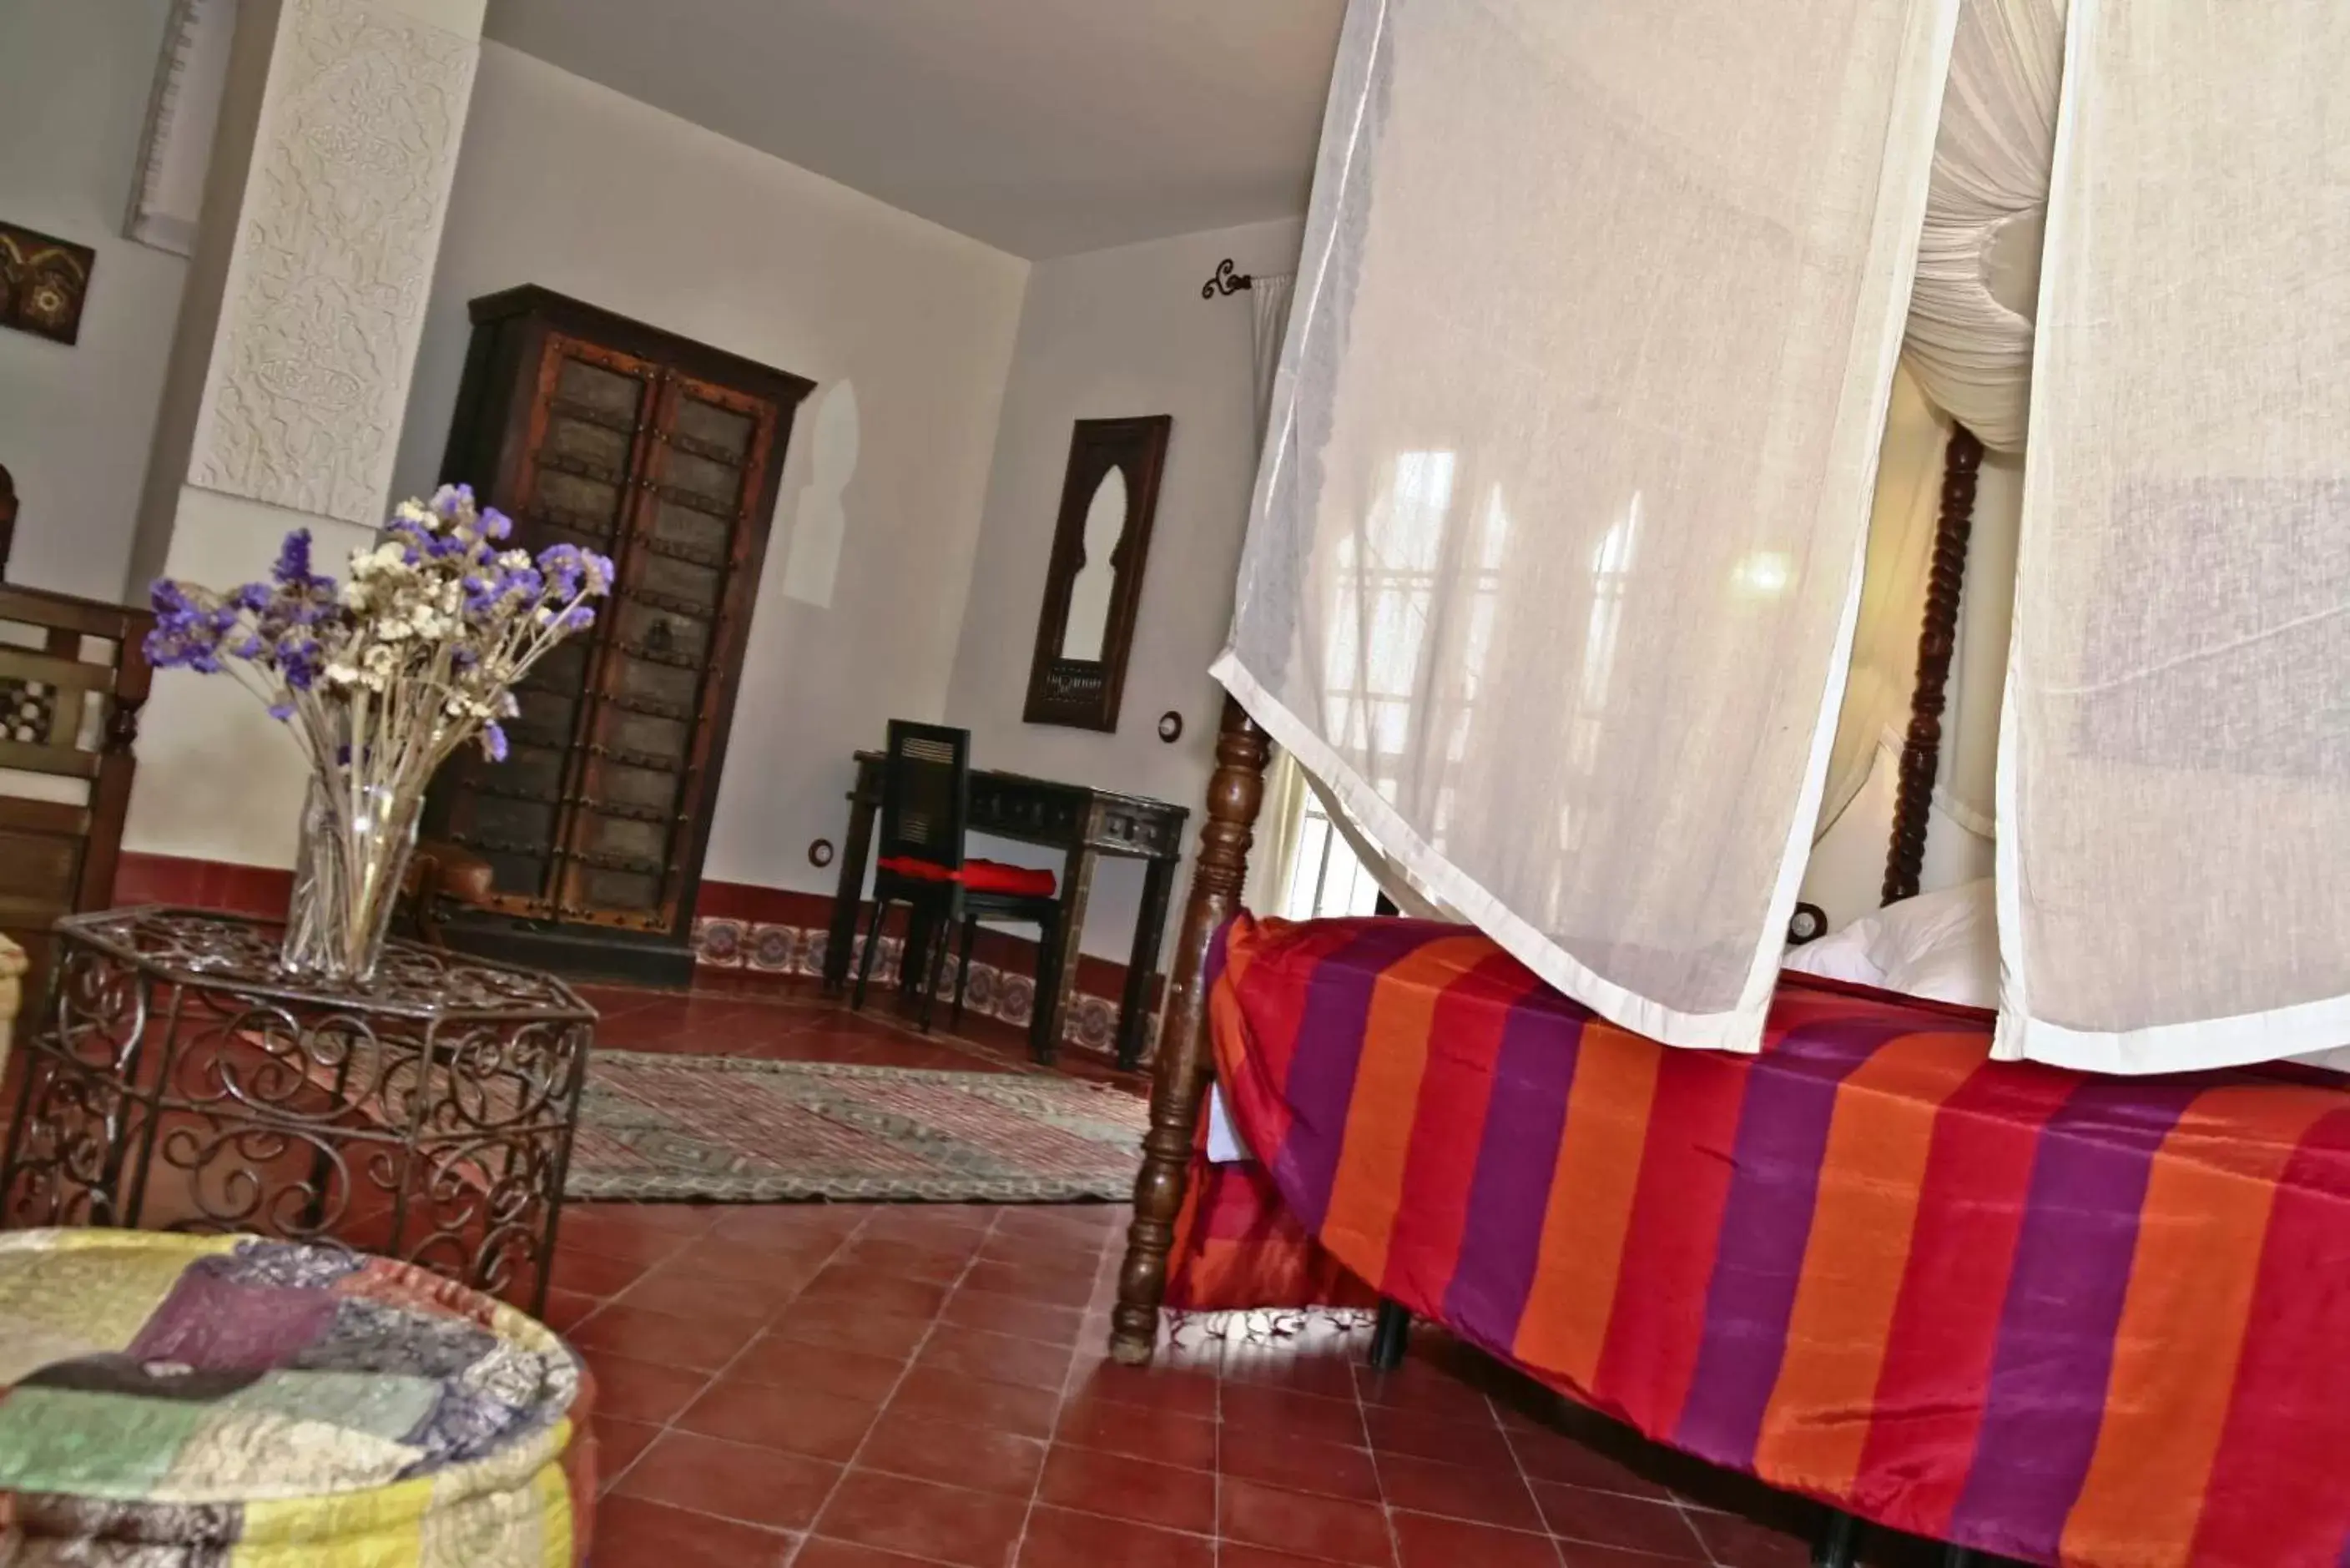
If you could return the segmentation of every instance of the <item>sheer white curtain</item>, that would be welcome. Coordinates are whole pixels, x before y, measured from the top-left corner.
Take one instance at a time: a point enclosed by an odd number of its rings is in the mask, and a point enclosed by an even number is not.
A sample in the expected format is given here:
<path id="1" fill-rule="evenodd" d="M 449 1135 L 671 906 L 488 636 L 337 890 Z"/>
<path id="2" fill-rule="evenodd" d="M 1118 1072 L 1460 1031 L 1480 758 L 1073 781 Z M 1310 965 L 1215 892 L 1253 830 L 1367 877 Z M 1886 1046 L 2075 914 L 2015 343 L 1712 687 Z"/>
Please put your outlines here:
<path id="1" fill-rule="evenodd" d="M 2044 271 L 2016 610 L 2000 772 L 2002 1053 L 2130 1073 L 2273 1057 L 2350 1043 L 2350 8 L 2337 0 L 2074 0 Z"/>
<path id="2" fill-rule="evenodd" d="M 1280 914 L 1296 859 L 1303 804 L 1306 789 L 1305 772 L 1287 751 L 1276 751 L 1264 774 L 1264 790 L 1243 894 L 1243 906 L 1258 915 Z M 1255 427 L 1261 446 L 1274 402 L 1275 387 L 1288 327 L 1295 276 L 1253 275 L 1250 291 Z"/>
<path id="3" fill-rule="evenodd" d="M 1820 795 L 1856 603 L 1877 449 L 1910 280 L 1957 0 L 1820 0 L 1794 9 L 1718 0 L 1635 6 L 1592 0 L 1353 0 L 1343 33 L 1288 345 L 1243 571 L 1232 643 L 1217 673 L 1408 869 L 1551 981 L 1619 1022 L 1675 1044 L 1753 1049 Z"/>
<path id="4" fill-rule="evenodd" d="M 1997 452 L 2022 447 L 2032 370 L 2033 327 L 2064 53 L 2064 0 L 1964 0 L 1954 42 L 1908 326 L 1907 359 L 1929 398 Z"/>

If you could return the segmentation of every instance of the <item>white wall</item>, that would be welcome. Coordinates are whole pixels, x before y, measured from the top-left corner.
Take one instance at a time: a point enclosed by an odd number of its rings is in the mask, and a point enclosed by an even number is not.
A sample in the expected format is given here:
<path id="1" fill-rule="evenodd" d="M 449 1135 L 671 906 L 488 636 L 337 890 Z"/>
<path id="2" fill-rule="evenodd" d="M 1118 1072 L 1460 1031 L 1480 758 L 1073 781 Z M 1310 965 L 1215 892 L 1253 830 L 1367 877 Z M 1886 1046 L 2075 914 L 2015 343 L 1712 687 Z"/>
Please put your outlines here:
<path id="1" fill-rule="evenodd" d="M 1036 264 L 1032 273 L 988 487 L 985 517 L 947 705 L 948 721 L 972 730 L 974 763 L 1159 797 L 1191 809 L 1187 843 L 1196 833 L 1222 699 L 1206 671 L 1227 633 L 1259 442 L 1253 414 L 1250 300 L 1244 295 L 1202 301 L 1200 286 L 1226 255 L 1243 271 L 1291 272 L 1303 228 L 1294 220 L 1205 233 Z M 1025 724 L 1021 716 L 1073 421 L 1165 413 L 1174 418 L 1117 733 Z M 1142 876 L 1136 862 L 1107 862 L 1095 881 L 1084 943 L 1087 952 L 1122 961 L 1128 955 Z M 1055 865 L 1057 857 L 1023 846 L 989 844 L 987 852 L 1032 865 Z M 1156 722 L 1169 709 L 1182 713 L 1186 732 L 1175 746 L 1159 741 Z"/>
<path id="2" fill-rule="evenodd" d="M 943 711 L 1028 264 L 508 48 L 485 45 L 396 468 L 395 494 L 423 491 L 436 482 L 469 335 L 469 299 L 533 282 L 817 381 L 791 438 L 704 870 L 712 878 L 822 890 L 831 876 L 807 862 L 812 838 L 841 839 L 855 748 L 880 743 L 887 716 L 936 720 Z M 842 497 L 847 529 L 828 607 L 784 597 L 795 500 L 807 482 L 814 409 L 840 378 L 851 379 L 862 421 L 858 467 Z"/>
<path id="3" fill-rule="evenodd" d="M 14 475 L 25 507 L 8 574 L 18 584 L 111 600 L 124 597 L 140 494 L 186 265 L 182 259 L 122 238 L 146 104 L 161 47 L 169 0 L 10 0 L 0 10 L 0 219 L 97 248 L 97 256 L 78 344 L 70 347 L 25 333 L 0 329 L 0 461 Z"/>

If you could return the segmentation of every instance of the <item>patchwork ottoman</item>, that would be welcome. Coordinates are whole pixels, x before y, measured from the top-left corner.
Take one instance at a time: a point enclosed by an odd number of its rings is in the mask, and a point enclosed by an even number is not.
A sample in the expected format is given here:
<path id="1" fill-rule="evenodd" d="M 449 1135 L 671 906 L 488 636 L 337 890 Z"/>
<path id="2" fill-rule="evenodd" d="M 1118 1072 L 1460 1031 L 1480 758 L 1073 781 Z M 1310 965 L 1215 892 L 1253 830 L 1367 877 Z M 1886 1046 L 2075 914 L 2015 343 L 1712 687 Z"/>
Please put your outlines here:
<path id="1" fill-rule="evenodd" d="M 326 1249 L 258 1240 L 92 1229 L 0 1233 L 0 1565 L 88 1564 L 124 1568 L 567 1568 L 584 1558 L 594 1483 L 579 1364 L 553 1333 L 517 1311 L 414 1266 Z"/>

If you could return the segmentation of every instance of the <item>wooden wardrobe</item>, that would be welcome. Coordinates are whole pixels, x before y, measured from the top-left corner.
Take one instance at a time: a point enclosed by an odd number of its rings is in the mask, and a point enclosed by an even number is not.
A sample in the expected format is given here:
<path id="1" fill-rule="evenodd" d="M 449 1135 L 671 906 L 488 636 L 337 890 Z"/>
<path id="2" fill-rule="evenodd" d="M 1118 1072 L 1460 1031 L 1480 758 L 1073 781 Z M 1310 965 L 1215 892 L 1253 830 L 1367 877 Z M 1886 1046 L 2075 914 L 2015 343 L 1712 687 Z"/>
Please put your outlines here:
<path id="1" fill-rule="evenodd" d="M 489 908 L 450 919 L 447 938 L 455 947 L 573 973 L 681 982 L 692 970 L 691 928 L 704 849 L 793 410 L 814 383 L 532 286 L 473 301 L 473 334 L 442 472 L 515 519 L 514 544 L 533 553 L 561 541 L 611 556 L 619 580 L 594 628 L 551 653 L 520 688 L 506 763 L 463 753 L 437 779 L 424 832 L 468 847 L 493 866 L 495 893 Z"/>

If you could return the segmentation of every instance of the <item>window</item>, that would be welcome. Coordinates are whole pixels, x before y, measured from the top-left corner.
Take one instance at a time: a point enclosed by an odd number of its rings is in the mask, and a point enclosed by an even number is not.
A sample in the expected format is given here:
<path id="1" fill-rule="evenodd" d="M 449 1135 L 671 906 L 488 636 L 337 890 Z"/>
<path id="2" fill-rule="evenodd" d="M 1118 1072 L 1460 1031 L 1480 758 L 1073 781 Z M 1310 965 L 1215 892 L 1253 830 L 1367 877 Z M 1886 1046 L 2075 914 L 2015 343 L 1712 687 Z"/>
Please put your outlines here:
<path id="1" fill-rule="evenodd" d="M 1331 821 L 1320 799 L 1311 789 L 1303 790 L 1301 817 L 1288 884 L 1281 901 L 1281 913 L 1290 920 L 1378 913 L 1380 889 Z"/>

